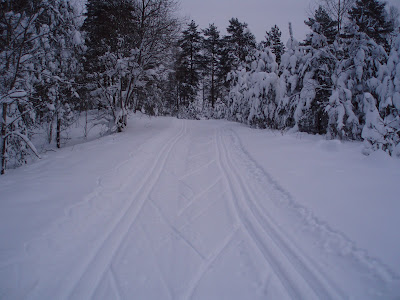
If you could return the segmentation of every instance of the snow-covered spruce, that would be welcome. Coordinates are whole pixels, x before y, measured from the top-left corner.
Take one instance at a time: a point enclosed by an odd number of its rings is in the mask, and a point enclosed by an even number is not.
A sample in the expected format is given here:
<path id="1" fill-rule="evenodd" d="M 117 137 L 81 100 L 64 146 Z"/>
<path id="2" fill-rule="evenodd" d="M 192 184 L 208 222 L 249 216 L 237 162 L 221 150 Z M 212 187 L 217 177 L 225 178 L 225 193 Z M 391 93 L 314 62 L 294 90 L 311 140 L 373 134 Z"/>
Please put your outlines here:
<path id="1" fill-rule="evenodd" d="M 254 51 L 251 55 L 247 56 L 247 62 L 241 65 L 237 71 L 233 71 L 229 74 L 228 78 L 233 84 L 229 94 L 228 111 L 228 116 L 233 119 L 259 128 L 272 127 L 274 115 L 276 108 L 276 86 L 278 83 L 278 77 L 277 72 L 278 66 L 275 61 L 275 56 L 269 48 L 262 48 Z"/>

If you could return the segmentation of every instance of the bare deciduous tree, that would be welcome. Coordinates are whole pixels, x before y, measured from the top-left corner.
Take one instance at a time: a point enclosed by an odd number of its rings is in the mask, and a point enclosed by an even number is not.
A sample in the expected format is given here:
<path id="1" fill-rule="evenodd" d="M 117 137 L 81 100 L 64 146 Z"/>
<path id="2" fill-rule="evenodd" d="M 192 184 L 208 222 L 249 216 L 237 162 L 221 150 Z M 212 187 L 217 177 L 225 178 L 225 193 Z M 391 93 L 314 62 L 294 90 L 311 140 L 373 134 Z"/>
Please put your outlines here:
<path id="1" fill-rule="evenodd" d="M 333 20 L 337 21 L 337 29 L 340 34 L 342 32 L 343 24 L 346 20 L 348 12 L 349 12 L 353 5 L 355 1 L 356 0 L 322 0 L 322 5 L 331 17 Z"/>

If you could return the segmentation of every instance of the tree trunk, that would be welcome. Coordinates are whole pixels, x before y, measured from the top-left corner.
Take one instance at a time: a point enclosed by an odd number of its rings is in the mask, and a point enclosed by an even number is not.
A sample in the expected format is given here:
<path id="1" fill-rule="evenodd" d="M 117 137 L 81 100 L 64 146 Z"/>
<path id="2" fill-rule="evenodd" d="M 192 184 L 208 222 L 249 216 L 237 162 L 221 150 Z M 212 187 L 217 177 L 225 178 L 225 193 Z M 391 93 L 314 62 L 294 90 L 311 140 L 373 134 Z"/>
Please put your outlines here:
<path id="1" fill-rule="evenodd" d="M 203 76 L 202 89 L 202 111 L 204 111 L 205 99 L 205 76 Z"/>
<path id="2" fill-rule="evenodd" d="M 88 133 L 88 103 L 86 100 L 85 105 L 85 125 L 84 134 L 84 138 L 87 139 Z"/>
<path id="3" fill-rule="evenodd" d="M 180 96 L 179 87 L 178 85 L 177 88 L 176 103 L 177 111 L 179 111 L 179 100 Z"/>
<path id="4" fill-rule="evenodd" d="M 50 121 L 48 135 L 48 143 L 51 144 L 53 136 L 53 128 L 54 116 L 52 116 Z"/>
<path id="5" fill-rule="evenodd" d="M 1 169 L 1 175 L 5 174 L 6 164 L 6 160 L 7 140 L 6 136 L 7 132 L 7 103 L 3 103 L 3 107 L 2 126 L 1 130 L 2 144 L 2 150 Z"/>
<path id="6" fill-rule="evenodd" d="M 337 19 L 338 25 L 337 23 L 338 29 L 338 34 L 342 33 L 340 32 L 341 30 L 341 0 L 339 0 L 338 3 L 338 21 Z"/>
<path id="7" fill-rule="evenodd" d="M 215 98 L 215 82 L 214 82 L 215 80 L 214 75 L 215 77 L 214 72 L 215 72 L 214 70 L 214 66 L 212 66 L 212 74 L 211 85 L 212 83 L 211 90 L 211 94 L 212 108 L 214 108 Z"/>
<path id="8" fill-rule="evenodd" d="M 60 120 L 58 113 L 57 115 L 57 131 L 56 136 L 57 148 L 61 148 L 61 118 Z"/>

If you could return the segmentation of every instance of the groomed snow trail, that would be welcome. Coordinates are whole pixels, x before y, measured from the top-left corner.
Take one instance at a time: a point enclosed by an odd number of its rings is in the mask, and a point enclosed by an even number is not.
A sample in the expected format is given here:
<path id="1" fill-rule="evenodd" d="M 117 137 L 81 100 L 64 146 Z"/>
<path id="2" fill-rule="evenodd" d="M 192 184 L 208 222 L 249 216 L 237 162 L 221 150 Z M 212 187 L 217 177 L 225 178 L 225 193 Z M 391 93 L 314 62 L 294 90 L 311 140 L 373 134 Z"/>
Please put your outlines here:
<path id="1" fill-rule="evenodd" d="M 91 192 L 65 210 L 65 214 L 39 235 L 26 240 L 23 253 L 0 260 L 0 299 L 324 299 L 395 299 L 398 294 L 399 278 L 386 266 L 369 256 L 341 234 L 328 226 L 299 204 L 264 170 L 250 157 L 231 123 L 219 121 L 200 122 L 170 119 L 169 125 L 147 138 L 111 169 L 98 175 L 95 187 Z M 130 144 L 126 142 L 114 146 L 123 148 Z"/>

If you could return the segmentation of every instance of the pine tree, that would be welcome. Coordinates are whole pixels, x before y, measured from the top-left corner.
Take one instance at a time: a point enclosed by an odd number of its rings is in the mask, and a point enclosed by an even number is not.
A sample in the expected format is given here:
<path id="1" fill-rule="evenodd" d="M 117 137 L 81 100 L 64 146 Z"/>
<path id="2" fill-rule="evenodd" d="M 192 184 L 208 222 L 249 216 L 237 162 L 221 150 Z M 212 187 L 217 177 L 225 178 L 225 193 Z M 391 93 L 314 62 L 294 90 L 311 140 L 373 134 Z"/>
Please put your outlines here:
<path id="1" fill-rule="evenodd" d="M 377 84 L 376 89 L 377 100 L 379 104 L 375 103 L 375 111 L 373 106 L 372 111 L 375 112 L 375 118 L 376 122 L 370 122 L 370 126 L 364 127 L 363 136 L 368 143 L 366 151 L 373 149 L 381 149 L 392 155 L 400 157 L 400 80 L 400 35 L 398 35 L 394 40 L 387 63 L 387 65 L 381 65 L 378 71 L 379 76 L 376 79 Z"/>
<path id="2" fill-rule="evenodd" d="M 393 26 L 393 30 L 390 35 L 389 38 L 389 43 L 392 48 L 397 39 L 397 37 L 400 31 L 400 11 L 397 7 L 393 6 L 390 6 L 389 9 L 389 21 Z"/>
<path id="3" fill-rule="evenodd" d="M 210 85 L 210 98 L 211 106 L 214 107 L 216 101 L 220 94 L 221 82 L 223 82 L 225 78 L 221 78 L 220 61 L 221 60 L 222 44 L 219 32 L 217 28 L 214 24 L 210 24 L 208 28 L 203 31 L 204 35 L 204 49 L 205 53 L 204 57 L 205 63 L 206 73 L 209 77 Z"/>
<path id="4" fill-rule="evenodd" d="M 294 38 L 291 24 L 289 22 L 289 27 L 290 37 L 286 45 L 287 51 L 282 55 L 279 73 L 280 73 L 277 93 L 278 99 L 276 113 L 275 117 L 276 127 L 280 129 L 290 128 L 295 126 L 297 122 L 295 119 L 295 114 L 299 101 L 300 93 L 302 89 L 302 82 L 299 78 L 299 70 L 301 70 L 303 65 L 304 49 L 300 47 L 298 41 Z"/>
<path id="5" fill-rule="evenodd" d="M 136 46 L 132 33 L 138 30 L 137 24 L 134 15 L 137 9 L 130 0 L 116 0 L 102 1 L 89 0 L 87 3 L 87 9 L 86 18 L 82 28 L 86 34 L 86 43 L 87 49 L 84 59 L 84 70 L 86 74 L 86 83 L 91 96 L 97 102 L 99 107 L 105 108 L 110 113 L 105 116 L 104 120 L 108 125 L 112 131 L 115 125 L 117 130 L 121 131 L 126 125 L 128 103 L 123 91 L 129 83 L 129 79 L 125 78 L 126 71 L 133 72 L 136 65 L 131 55 Z"/>
<path id="6" fill-rule="evenodd" d="M 353 8 L 349 13 L 351 20 L 356 23 L 359 32 L 363 32 L 371 38 L 378 44 L 382 46 L 387 50 L 389 50 L 388 38 L 389 34 L 393 31 L 393 24 L 388 20 L 388 16 L 385 7 L 386 3 L 379 0 L 357 0 Z"/>
<path id="7" fill-rule="evenodd" d="M 97 72 L 105 72 L 105 64 L 97 59 L 103 56 L 107 53 L 114 53 L 120 57 L 134 47 L 133 32 L 137 31 L 137 27 L 133 18 L 136 9 L 132 2 L 128 0 L 88 0 L 86 8 L 86 18 L 81 30 L 86 32 L 86 44 L 88 48 L 85 54 L 85 70 L 90 74 Z"/>
<path id="8" fill-rule="evenodd" d="M 309 26 L 312 31 L 316 33 L 325 37 L 328 44 L 332 44 L 335 40 L 338 33 L 337 28 L 337 21 L 332 20 L 331 18 L 322 6 L 318 6 L 320 7 L 315 11 L 313 18 L 309 18 L 309 20 L 304 23 Z M 311 39 L 306 40 L 306 44 L 311 45 Z"/>
<path id="9" fill-rule="evenodd" d="M 304 58 L 303 76 L 299 75 L 303 87 L 300 94 L 300 99 L 299 103 L 303 105 L 300 118 L 298 120 L 298 126 L 300 131 L 316 134 L 326 134 L 328 125 L 328 116 L 326 110 L 333 86 L 332 73 L 334 73 L 336 65 L 336 60 L 331 48 L 327 45 L 321 47 L 319 42 L 317 47 L 306 48 Z M 314 35 L 314 43 L 316 38 Z M 297 111 L 299 112 L 300 105 Z"/>
<path id="10" fill-rule="evenodd" d="M 255 37 L 248 28 L 248 24 L 240 22 L 237 18 L 233 18 L 229 20 L 229 25 L 227 28 L 228 35 L 225 37 L 226 41 L 226 45 L 229 49 L 231 57 L 232 67 L 233 70 L 237 69 L 238 65 L 246 61 L 246 57 L 250 54 L 256 49 L 256 41 Z"/>
<path id="11" fill-rule="evenodd" d="M 276 57 L 276 61 L 279 65 L 281 61 L 281 57 L 283 54 L 285 50 L 284 44 L 282 43 L 281 38 L 282 33 L 277 25 L 274 25 L 269 32 L 266 32 L 266 41 L 263 43 L 265 47 L 270 47 L 272 51 L 272 53 L 274 53 Z"/>
<path id="12" fill-rule="evenodd" d="M 314 17 L 305 22 L 310 28 L 312 32 L 308 34 L 305 41 L 302 46 L 304 55 L 302 58 L 302 63 L 303 67 L 296 72 L 298 76 L 298 80 L 302 85 L 295 114 L 296 125 L 300 131 L 316 134 L 323 134 L 327 133 L 328 121 L 328 116 L 326 110 L 333 86 L 332 75 L 334 73 L 336 65 L 336 58 L 333 43 L 337 36 L 337 22 L 333 21 L 321 6 L 315 12 Z"/>
<path id="13" fill-rule="evenodd" d="M 372 112 L 372 103 L 379 107 L 377 99 L 376 87 L 382 75 L 380 70 L 387 60 L 387 55 L 384 49 L 365 33 L 358 31 L 358 27 L 354 22 L 350 22 L 344 29 L 344 33 L 340 39 L 336 42 L 336 56 L 337 62 L 334 71 L 332 75 L 333 85 L 332 93 L 329 99 L 329 104 L 326 109 L 329 117 L 328 134 L 332 137 L 339 137 L 343 139 L 354 139 L 359 140 L 363 138 L 362 135 L 363 128 L 372 120 L 367 113 Z"/>
<path id="14" fill-rule="evenodd" d="M 179 39 L 178 44 L 180 48 L 180 51 L 178 55 L 176 76 L 178 84 L 179 93 L 178 97 L 179 97 L 178 103 L 180 104 L 187 105 L 195 100 L 199 87 L 200 75 L 202 64 L 202 57 L 200 51 L 201 51 L 202 41 L 198 27 L 193 20 L 182 33 L 182 37 Z"/>

